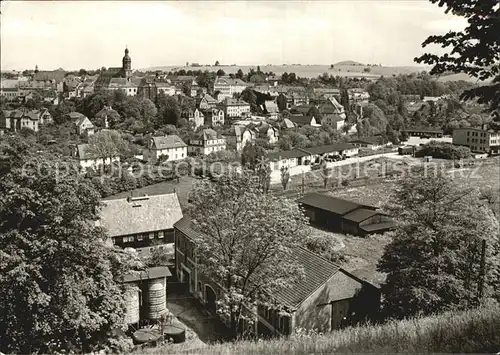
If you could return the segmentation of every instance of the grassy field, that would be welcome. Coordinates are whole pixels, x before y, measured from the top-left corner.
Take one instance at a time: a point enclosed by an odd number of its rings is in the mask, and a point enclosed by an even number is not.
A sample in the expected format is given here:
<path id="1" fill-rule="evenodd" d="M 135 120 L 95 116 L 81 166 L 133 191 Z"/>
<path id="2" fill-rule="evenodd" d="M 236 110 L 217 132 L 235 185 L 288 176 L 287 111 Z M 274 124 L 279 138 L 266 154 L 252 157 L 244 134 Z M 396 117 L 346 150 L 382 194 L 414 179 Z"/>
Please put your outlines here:
<path id="1" fill-rule="evenodd" d="M 390 67 L 392 66 L 370 66 L 360 65 L 338 64 L 331 70 L 330 65 L 287 65 L 260 65 L 261 71 L 266 72 L 273 72 L 277 75 L 281 75 L 285 72 L 292 72 L 300 77 L 315 78 L 325 73 L 335 76 L 351 76 L 373 78 L 377 78 L 381 76 L 389 76 L 401 74 L 407 74 L 419 72 L 429 69 L 425 67 L 411 66 Z M 216 71 L 221 69 L 227 74 L 234 74 L 240 69 L 246 74 L 251 68 L 256 69 L 257 65 L 252 66 L 246 65 L 224 66 L 205 66 L 197 67 L 175 66 L 167 66 L 148 68 L 144 70 L 161 70 L 165 71 L 188 70 Z M 370 73 L 364 72 L 364 68 L 370 68 Z"/>
<path id="2" fill-rule="evenodd" d="M 167 346 L 156 349 L 149 349 L 146 353 L 219 354 L 229 355 L 236 354 L 304 354 L 359 353 L 497 353 L 500 349 L 500 309 L 499 305 L 458 313 L 447 313 L 435 316 L 397 321 L 390 321 L 382 325 L 368 325 L 350 328 L 326 334 L 314 335 L 296 335 L 292 337 L 272 340 L 242 341 L 221 344 L 203 347 L 195 350 L 191 349 L 183 351 L 177 346 L 175 350 Z"/>

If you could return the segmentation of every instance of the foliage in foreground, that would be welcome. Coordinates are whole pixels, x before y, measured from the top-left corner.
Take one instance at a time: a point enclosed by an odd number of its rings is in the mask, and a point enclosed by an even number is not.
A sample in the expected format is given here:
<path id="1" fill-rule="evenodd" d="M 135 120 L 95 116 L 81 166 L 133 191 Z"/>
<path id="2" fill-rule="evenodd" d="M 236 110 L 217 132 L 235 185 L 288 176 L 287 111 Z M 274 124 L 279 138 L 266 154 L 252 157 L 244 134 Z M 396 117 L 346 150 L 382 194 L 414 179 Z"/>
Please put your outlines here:
<path id="1" fill-rule="evenodd" d="M 195 241 L 199 253 L 203 258 L 200 265 L 204 274 L 227 291 L 219 301 L 218 312 L 229 319 L 233 335 L 239 334 L 243 331 L 241 322 L 245 317 L 244 307 L 252 307 L 259 303 L 268 303 L 273 306 L 273 296 L 299 278 L 302 274 L 302 269 L 293 258 L 293 249 L 300 245 L 305 219 L 299 208 L 294 202 L 267 194 L 257 181 L 258 177 L 248 173 L 240 174 L 226 174 L 220 177 L 216 183 L 202 181 L 194 187 L 191 198 L 193 207 L 192 212 L 194 228 L 204 234 Z"/>
<path id="2" fill-rule="evenodd" d="M 500 244 L 498 236 L 498 223 L 489 205 L 482 201 L 479 189 L 471 188 L 466 190 L 441 172 L 434 176 L 421 175 L 403 179 L 384 208 L 395 218 L 397 225 L 392 241 L 386 248 L 379 265 L 379 270 L 387 274 L 387 279 L 382 288 L 385 300 L 385 312 L 392 316 L 401 317 L 412 316 L 420 314 L 432 314 L 449 310 L 466 309 L 476 306 L 487 298 L 500 299 L 498 287 L 500 283 Z M 483 239 L 486 243 L 484 272 L 481 266 L 481 252 Z"/>
<path id="3" fill-rule="evenodd" d="M 0 216 L 0 320 L 0 351 L 8 353 L 19 353 L 75 351 L 88 351 L 101 347 L 111 331 L 122 324 L 124 301 L 122 285 L 116 280 L 125 270 L 129 257 L 106 245 L 104 232 L 94 225 L 100 197 L 90 182 L 69 168 L 63 177 L 59 160 L 38 154 L 31 155 L 27 143 L 13 139 L 0 140 Z M 30 169 L 22 164 L 31 163 Z"/>
<path id="4" fill-rule="evenodd" d="M 471 154 L 471 150 L 467 147 L 463 146 L 456 146 L 450 143 L 434 142 L 430 142 L 417 151 L 415 155 L 418 157 L 431 156 L 437 159 L 447 159 L 454 160 L 470 158 Z"/>
<path id="5" fill-rule="evenodd" d="M 441 315 L 395 321 L 390 321 L 382 325 L 367 325 L 349 328 L 325 334 L 314 334 L 300 333 L 288 338 L 252 341 L 240 341 L 213 345 L 195 349 L 189 349 L 189 343 L 184 344 L 180 347 L 174 347 L 170 345 L 160 349 L 151 349 L 140 353 L 153 354 L 219 354 L 223 355 L 242 354 L 320 354 L 343 353 L 496 353 L 500 348 L 500 308 L 496 306 L 471 310 L 460 313 L 446 313 Z"/>

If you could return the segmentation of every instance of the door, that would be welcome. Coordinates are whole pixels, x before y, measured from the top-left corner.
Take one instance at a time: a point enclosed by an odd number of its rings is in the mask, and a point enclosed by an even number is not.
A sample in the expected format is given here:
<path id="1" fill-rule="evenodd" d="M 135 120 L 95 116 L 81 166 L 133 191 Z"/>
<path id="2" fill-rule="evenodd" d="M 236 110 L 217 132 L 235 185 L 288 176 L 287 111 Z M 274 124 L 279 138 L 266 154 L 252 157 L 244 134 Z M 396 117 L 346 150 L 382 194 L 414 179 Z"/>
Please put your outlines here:
<path id="1" fill-rule="evenodd" d="M 215 315 L 216 313 L 216 302 L 217 298 L 215 292 L 210 286 L 206 285 L 205 286 L 205 290 L 206 304 L 207 310 L 211 313 Z"/>
<path id="2" fill-rule="evenodd" d="M 185 292 L 188 293 L 190 292 L 190 273 L 185 270 L 183 270 L 183 282 L 185 286 Z"/>

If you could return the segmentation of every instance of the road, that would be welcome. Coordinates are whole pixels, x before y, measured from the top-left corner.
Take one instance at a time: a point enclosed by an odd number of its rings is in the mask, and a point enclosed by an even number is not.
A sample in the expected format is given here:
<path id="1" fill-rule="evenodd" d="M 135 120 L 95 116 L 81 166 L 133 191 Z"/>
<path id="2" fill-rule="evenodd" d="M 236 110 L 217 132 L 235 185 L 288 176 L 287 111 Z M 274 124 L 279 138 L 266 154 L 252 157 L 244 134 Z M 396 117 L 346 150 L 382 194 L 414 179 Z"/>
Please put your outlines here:
<path id="1" fill-rule="evenodd" d="M 388 153 L 383 153 L 362 157 L 356 157 L 348 158 L 344 160 L 333 162 L 327 162 L 327 167 L 330 168 L 359 163 L 361 163 L 383 157 L 390 158 L 398 158 L 398 152 L 390 152 Z M 290 176 L 294 176 L 311 171 L 310 165 L 300 165 L 289 168 Z M 271 174 L 271 184 L 276 184 L 281 182 L 281 171 L 273 171 Z"/>

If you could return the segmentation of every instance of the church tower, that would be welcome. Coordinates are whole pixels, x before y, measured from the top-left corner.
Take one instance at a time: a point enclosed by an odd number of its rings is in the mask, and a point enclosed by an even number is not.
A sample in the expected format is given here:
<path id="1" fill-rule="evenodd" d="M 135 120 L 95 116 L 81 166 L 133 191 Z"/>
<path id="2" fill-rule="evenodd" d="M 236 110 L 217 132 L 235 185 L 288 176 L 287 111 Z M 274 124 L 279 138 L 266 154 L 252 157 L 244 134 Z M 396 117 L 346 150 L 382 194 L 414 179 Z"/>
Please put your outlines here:
<path id="1" fill-rule="evenodd" d="M 125 50 L 125 54 L 122 60 L 122 68 L 123 76 L 128 79 L 130 79 L 132 73 L 131 66 L 131 59 L 129 55 L 129 51 L 127 47 Z"/>

